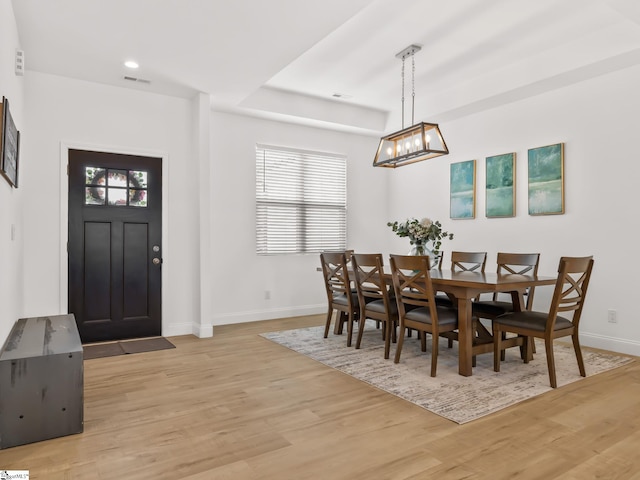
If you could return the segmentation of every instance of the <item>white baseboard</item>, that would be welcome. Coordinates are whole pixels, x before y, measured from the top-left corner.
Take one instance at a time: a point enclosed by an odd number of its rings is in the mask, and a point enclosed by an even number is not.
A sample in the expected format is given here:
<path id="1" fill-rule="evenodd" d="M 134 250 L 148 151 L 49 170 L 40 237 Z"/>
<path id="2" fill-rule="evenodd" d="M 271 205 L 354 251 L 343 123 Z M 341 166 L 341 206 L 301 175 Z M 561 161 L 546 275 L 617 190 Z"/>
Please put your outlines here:
<path id="1" fill-rule="evenodd" d="M 243 323 L 258 321 L 309 315 L 326 314 L 326 304 L 321 305 L 312 305 L 297 307 L 238 312 L 216 315 L 213 319 L 213 325 L 205 325 L 194 323 L 174 323 L 167 326 L 163 329 L 163 336 L 167 337 L 185 335 L 194 335 L 199 338 L 208 338 L 214 336 L 214 325 L 221 325 Z"/>
<path id="2" fill-rule="evenodd" d="M 211 325 L 200 325 L 194 324 L 193 329 L 191 333 L 199 338 L 209 338 L 213 336 L 213 326 Z"/>
<path id="3" fill-rule="evenodd" d="M 213 320 L 213 325 L 204 325 L 193 323 L 172 324 L 166 327 L 162 334 L 167 337 L 185 335 L 194 335 L 200 338 L 208 338 L 213 336 L 215 325 L 223 325 L 301 316 L 322 314 L 326 313 L 326 304 L 309 306 L 238 312 L 216 315 Z M 590 333 L 581 332 L 580 337 L 581 344 L 586 347 L 591 347 L 640 357 L 640 342 Z"/>
<path id="4" fill-rule="evenodd" d="M 640 342 L 601 335 L 597 334 L 580 332 L 580 339 L 581 345 L 630 355 L 640 356 Z"/>
<path id="5" fill-rule="evenodd" d="M 204 338 L 204 335 L 198 335 L 198 331 L 196 331 L 196 327 L 201 327 L 200 325 L 191 323 L 173 323 L 163 328 L 163 336 L 168 337 L 186 335 L 195 335 Z"/>
<path id="6" fill-rule="evenodd" d="M 312 305 L 272 309 L 268 310 L 261 310 L 238 312 L 216 315 L 213 320 L 214 325 L 221 325 L 241 323 L 292 317 L 308 315 L 314 315 L 326 313 L 327 307 L 326 303 L 319 305 Z"/>

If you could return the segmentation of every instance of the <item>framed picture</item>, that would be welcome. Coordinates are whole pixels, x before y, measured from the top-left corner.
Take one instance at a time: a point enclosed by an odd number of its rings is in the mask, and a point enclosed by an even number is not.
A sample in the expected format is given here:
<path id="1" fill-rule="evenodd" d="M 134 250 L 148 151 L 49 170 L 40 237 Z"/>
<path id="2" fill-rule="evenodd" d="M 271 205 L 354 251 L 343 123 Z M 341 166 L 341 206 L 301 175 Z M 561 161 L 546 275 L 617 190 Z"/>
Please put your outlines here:
<path id="1" fill-rule="evenodd" d="M 529 215 L 547 215 L 564 213 L 564 174 L 563 170 L 564 158 L 564 145 L 561 143 L 528 150 L 528 205 Z"/>
<path id="2" fill-rule="evenodd" d="M 475 218 L 475 180 L 476 160 L 462 162 L 450 164 L 450 218 L 455 219 L 471 219 Z"/>
<path id="3" fill-rule="evenodd" d="M 485 190 L 486 194 L 485 200 L 486 214 L 486 218 L 513 217 L 515 214 L 515 153 L 509 153 L 486 158 L 486 186 Z"/>
<path id="4" fill-rule="evenodd" d="M 12 117 L 9 108 L 9 101 L 3 96 L 2 109 L 0 116 L 1 121 L 0 130 L 0 172 L 13 187 L 18 187 L 18 172 L 19 150 L 19 134 Z"/>

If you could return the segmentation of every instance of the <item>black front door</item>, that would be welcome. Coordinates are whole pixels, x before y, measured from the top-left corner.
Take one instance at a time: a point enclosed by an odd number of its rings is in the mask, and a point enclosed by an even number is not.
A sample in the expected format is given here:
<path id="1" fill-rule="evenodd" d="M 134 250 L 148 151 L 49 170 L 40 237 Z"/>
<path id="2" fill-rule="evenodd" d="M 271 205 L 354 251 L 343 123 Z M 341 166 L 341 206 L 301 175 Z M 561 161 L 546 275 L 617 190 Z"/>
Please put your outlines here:
<path id="1" fill-rule="evenodd" d="M 69 313 L 74 313 L 83 343 L 154 336 L 161 336 L 161 295 L 162 173 L 162 162 L 160 158 L 145 157 L 80 150 L 69 150 L 69 171 L 68 294 Z"/>

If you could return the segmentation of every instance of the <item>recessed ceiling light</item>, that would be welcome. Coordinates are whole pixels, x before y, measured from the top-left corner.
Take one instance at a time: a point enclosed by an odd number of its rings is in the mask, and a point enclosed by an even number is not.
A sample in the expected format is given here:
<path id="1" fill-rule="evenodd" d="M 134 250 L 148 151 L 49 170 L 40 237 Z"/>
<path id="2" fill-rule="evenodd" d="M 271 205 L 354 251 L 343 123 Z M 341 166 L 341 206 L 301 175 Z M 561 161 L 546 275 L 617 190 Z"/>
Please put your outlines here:
<path id="1" fill-rule="evenodd" d="M 132 60 L 129 60 L 124 63 L 125 66 L 132 69 L 136 69 L 139 68 L 139 64 L 136 62 Z"/>

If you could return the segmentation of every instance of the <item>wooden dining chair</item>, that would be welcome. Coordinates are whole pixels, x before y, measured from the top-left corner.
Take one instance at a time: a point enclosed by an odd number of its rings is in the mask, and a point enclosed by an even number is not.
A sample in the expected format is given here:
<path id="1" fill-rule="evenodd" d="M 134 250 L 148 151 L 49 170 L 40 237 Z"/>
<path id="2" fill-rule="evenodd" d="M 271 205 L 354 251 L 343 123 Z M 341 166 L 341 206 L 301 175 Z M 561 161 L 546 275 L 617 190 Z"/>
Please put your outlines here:
<path id="1" fill-rule="evenodd" d="M 537 275 L 540 253 L 525 254 L 519 253 L 507 253 L 499 252 L 497 255 L 497 274 L 517 274 L 521 275 L 526 274 Z M 501 297 L 507 295 L 496 292 L 492 296 L 492 300 L 478 300 L 473 303 L 473 314 L 481 318 L 492 319 L 500 315 L 514 311 L 513 304 L 510 297 L 508 300 Z M 531 310 L 533 305 L 533 300 L 535 287 L 530 287 L 524 294 L 526 301 L 523 309 Z"/>
<path id="2" fill-rule="evenodd" d="M 347 262 L 347 266 L 349 270 L 349 271 L 353 272 L 353 269 L 351 261 L 352 255 L 354 254 L 355 250 L 351 249 L 344 251 Z M 357 288 L 356 290 L 354 275 L 350 275 L 351 285 L 351 292 L 357 296 Z M 382 322 L 377 321 L 376 324 L 376 328 L 380 329 L 380 323 Z"/>
<path id="3" fill-rule="evenodd" d="M 562 257 L 559 262 L 558 277 L 550 307 L 548 312 L 524 311 L 506 313 L 493 319 L 494 363 L 495 372 L 500 372 L 500 354 L 502 347 L 502 333 L 509 332 L 517 334 L 522 340 L 524 362 L 528 364 L 530 356 L 529 350 L 534 338 L 544 338 L 550 382 L 552 388 L 557 388 L 553 344 L 554 339 L 571 335 L 581 377 L 586 375 L 579 340 L 579 324 L 594 262 L 593 256 L 587 257 Z M 559 315 L 565 312 L 572 312 L 571 318 Z"/>
<path id="4" fill-rule="evenodd" d="M 530 274 L 537 275 L 540 253 L 509 253 L 499 252 L 497 255 L 497 274 Z M 494 292 L 491 299 L 484 300 L 480 298 L 473 302 L 472 308 L 473 316 L 482 319 L 492 320 L 498 316 L 514 311 L 514 306 L 511 300 L 510 293 L 504 293 Z M 530 287 L 524 294 L 526 301 L 523 307 L 526 310 L 532 310 L 535 287 Z M 480 336 L 490 341 L 491 335 L 482 323 L 477 330 Z M 504 360 L 504 350 L 502 353 L 502 360 Z M 532 348 L 535 354 L 535 343 Z"/>
<path id="5" fill-rule="evenodd" d="M 434 292 L 430 274 L 430 261 L 428 256 L 409 256 L 391 255 L 390 260 L 394 290 L 397 304 L 400 326 L 394 363 L 399 363 L 406 329 L 410 328 L 419 332 L 422 350 L 426 352 L 426 333 L 431 333 L 431 376 L 436 377 L 439 337 L 441 333 L 456 330 L 458 325 L 457 312 L 453 309 L 436 305 Z"/>
<path id="6" fill-rule="evenodd" d="M 444 257 L 444 252 L 440 251 L 435 255 L 430 257 L 430 263 L 431 269 L 442 269 L 442 264 Z M 443 294 L 439 296 L 436 291 L 436 303 L 440 299 L 445 305 L 448 301 L 450 306 L 452 303 L 447 296 Z M 412 329 L 407 327 L 407 336 L 410 337 L 412 336 Z"/>
<path id="7" fill-rule="evenodd" d="M 464 271 L 484 273 L 486 264 L 487 252 L 477 252 L 451 251 L 451 271 Z M 436 296 L 436 302 L 438 305 L 450 308 L 457 308 L 457 306 L 450 297 L 443 293 L 438 293 Z M 457 335 L 454 332 L 441 335 L 448 338 L 448 348 L 453 348 L 453 340 L 457 340 Z M 490 334 L 481 324 L 480 327 L 481 332 L 478 334 L 483 337 L 490 336 Z M 477 322 L 474 318 L 474 332 L 478 327 Z M 440 266 L 443 264 L 441 259 Z M 475 365 L 475 357 L 474 359 L 474 367 Z"/>
<path id="8" fill-rule="evenodd" d="M 475 271 L 484 273 L 486 264 L 487 252 L 474 252 L 452 251 L 451 254 L 451 271 L 466 271 L 473 272 Z M 450 307 L 455 307 L 453 302 L 446 294 L 436 294 L 436 302 L 440 305 Z M 444 261 L 441 257 L 440 264 L 441 269 Z"/>
<path id="9" fill-rule="evenodd" d="M 336 328 L 333 330 L 338 334 L 342 334 L 344 324 L 347 323 L 347 346 L 351 346 L 354 322 L 359 318 L 359 306 L 357 292 L 353 290 L 349 274 L 348 264 L 345 252 L 323 252 L 320 255 L 324 281 L 328 302 L 328 310 L 325 325 L 324 338 L 328 337 L 331 322 L 334 310 L 336 313 Z"/>
<path id="10" fill-rule="evenodd" d="M 359 350 L 367 318 L 376 321 L 377 328 L 381 322 L 384 326 L 382 334 L 385 345 L 384 358 L 389 359 L 390 345 L 391 341 L 396 342 L 396 329 L 398 322 L 398 310 L 396 301 L 389 291 L 389 286 L 385 280 L 384 275 L 382 254 L 360 254 L 354 253 L 351 258 L 360 309 L 358 332 L 355 348 Z"/>

